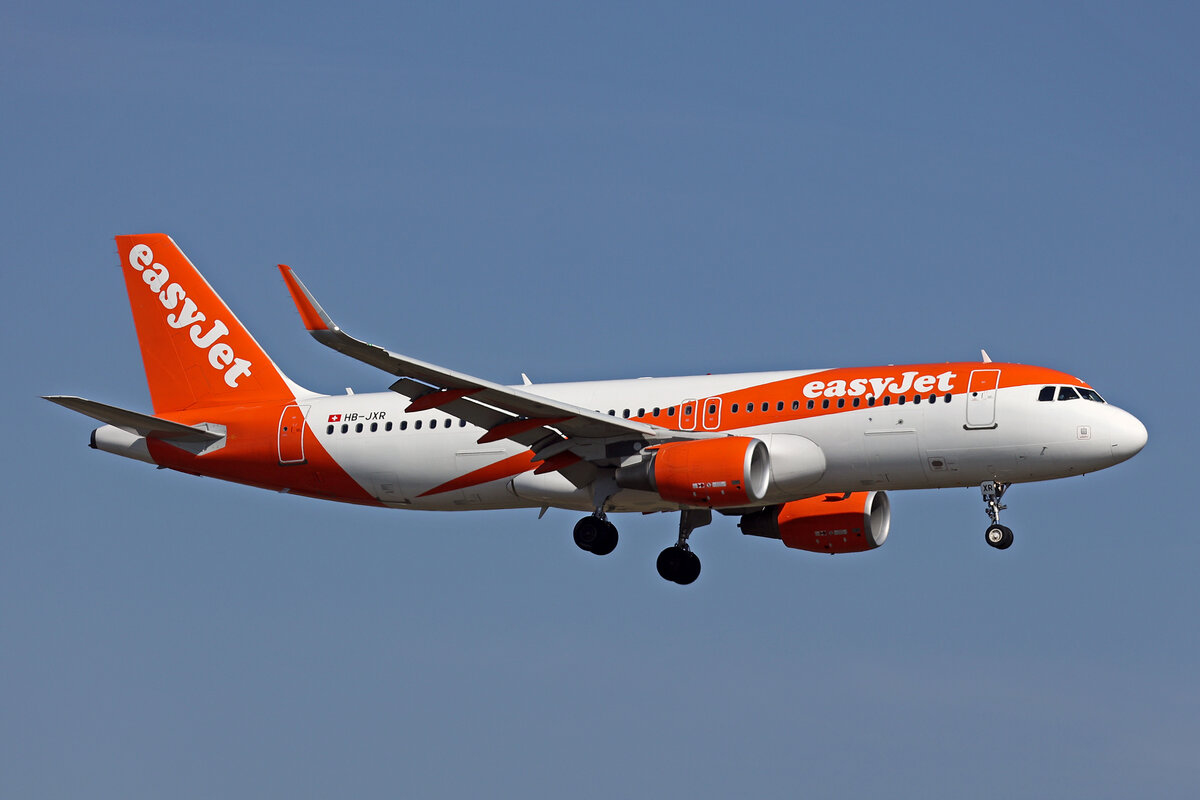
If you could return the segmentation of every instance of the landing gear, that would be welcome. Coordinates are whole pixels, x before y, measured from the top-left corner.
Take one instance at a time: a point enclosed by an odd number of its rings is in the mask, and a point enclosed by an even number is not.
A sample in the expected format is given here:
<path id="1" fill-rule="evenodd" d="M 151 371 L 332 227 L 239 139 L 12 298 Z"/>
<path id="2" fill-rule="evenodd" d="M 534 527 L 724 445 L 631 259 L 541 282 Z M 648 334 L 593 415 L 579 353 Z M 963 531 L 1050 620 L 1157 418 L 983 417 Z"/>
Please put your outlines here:
<path id="1" fill-rule="evenodd" d="M 1001 550 L 1009 548 L 1012 544 L 1014 539 L 1013 532 L 1007 527 L 999 523 L 999 512 L 1007 507 L 999 502 L 1010 485 L 992 481 L 988 481 L 981 484 L 982 497 L 986 507 L 986 512 L 991 520 L 991 525 L 985 530 L 985 539 L 990 546 Z"/>
<path id="2" fill-rule="evenodd" d="M 1003 525 L 997 524 L 993 524 L 988 527 L 985 533 L 985 537 L 988 544 L 998 549 L 1006 549 L 1012 545 L 1014 537 L 1012 530 Z"/>
<path id="3" fill-rule="evenodd" d="M 618 542 L 618 532 L 615 526 L 601 514 L 595 514 L 578 520 L 572 533 L 577 546 L 586 551 L 600 556 L 607 555 L 614 550 Z"/>
<path id="4" fill-rule="evenodd" d="M 678 538 L 677 543 L 663 550 L 658 557 L 656 565 L 660 576 L 666 580 L 681 585 L 689 585 L 697 579 L 701 570 L 701 563 L 697 555 L 692 552 L 687 541 L 694 529 L 711 523 L 712 515 L 709 509 L 689 509 L 681 512 Z"/>

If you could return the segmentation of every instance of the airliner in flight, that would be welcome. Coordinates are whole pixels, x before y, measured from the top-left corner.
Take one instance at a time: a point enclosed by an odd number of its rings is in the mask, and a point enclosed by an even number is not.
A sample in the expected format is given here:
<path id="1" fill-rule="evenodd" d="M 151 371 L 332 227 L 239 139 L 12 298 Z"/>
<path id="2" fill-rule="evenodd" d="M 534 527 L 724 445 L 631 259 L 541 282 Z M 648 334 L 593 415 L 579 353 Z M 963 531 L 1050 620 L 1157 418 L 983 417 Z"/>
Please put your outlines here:
<path id="1" fill-rule="evenodd" d="M 618 532 L 608 515 L 619 512 L 680 512 L 677 539 L 657 557 L 661 577 L 684 586 L 696 580 L 702 567 L 688 540 L 695 528 L 711 523 L 713 511 L 738 518 L 742 533 L 781 540 L 787 547 L 832 554 L 873 550 L 888 537 L 891 513 L 886 491 L 978 486 L 990 521 L 984 539 L 996 549 L 1009 548 L 1014 534 L 999 522 L 1003 496 L 1011 484 L 1080 475 L 1119 464 L 1142 450 L 1148 433 L 1137 417 L 1108 403 L 1083 380 L 1048 368 L 990 361 L 919 364 L 547 384 L 501 385 L 368 344 L 341 330 L 287 265 L 279 268 L 305 326 L 316 341 L 392 375 L 387 392 L 325 396 L 302 388 L 285 376 L 172 240 L 164 233 L 115 237 L 155 413 L 147 414 L 68 395 L 45 398 L 105 423 L 91 434 L 91 447 L 174 470 L 317 498 L 384 507 L 439 511 L 553 507 L 585 512 L 572 531 L 577 546 L 603 556 L 617 547 Z"/>

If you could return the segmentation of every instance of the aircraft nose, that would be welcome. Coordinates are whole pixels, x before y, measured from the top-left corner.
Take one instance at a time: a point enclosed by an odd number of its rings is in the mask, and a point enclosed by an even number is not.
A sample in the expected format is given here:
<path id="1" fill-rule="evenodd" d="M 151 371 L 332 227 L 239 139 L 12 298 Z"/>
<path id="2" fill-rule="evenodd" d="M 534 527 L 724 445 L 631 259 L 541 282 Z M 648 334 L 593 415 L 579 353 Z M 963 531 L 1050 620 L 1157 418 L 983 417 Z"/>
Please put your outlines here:
<path id="1" fill-rule="evenodd" d="M 1148 441 L 1148 433 L 1143 423 L 1133 415 L 1122 410 L 1116 409 L 1119 413 L 1118 419 L 1114 420 L 1112 443 L 1112 454 L 1118 462 L 1127 460 L 1142 450 Z"/>

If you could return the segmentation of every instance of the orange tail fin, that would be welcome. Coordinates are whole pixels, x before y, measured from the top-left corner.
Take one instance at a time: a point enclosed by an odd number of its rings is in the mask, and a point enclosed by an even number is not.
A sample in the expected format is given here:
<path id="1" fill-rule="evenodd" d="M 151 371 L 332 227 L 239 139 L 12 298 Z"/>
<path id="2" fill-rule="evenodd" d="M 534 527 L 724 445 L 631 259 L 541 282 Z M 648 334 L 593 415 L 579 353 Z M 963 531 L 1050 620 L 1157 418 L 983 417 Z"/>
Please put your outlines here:
<path id="1" fill-rule="evenodd" d="M 169 236 L 162 233 L 116 237 L 155 414 L 201 406 L 294 400 L 299 389 L 281 372 Z"/>

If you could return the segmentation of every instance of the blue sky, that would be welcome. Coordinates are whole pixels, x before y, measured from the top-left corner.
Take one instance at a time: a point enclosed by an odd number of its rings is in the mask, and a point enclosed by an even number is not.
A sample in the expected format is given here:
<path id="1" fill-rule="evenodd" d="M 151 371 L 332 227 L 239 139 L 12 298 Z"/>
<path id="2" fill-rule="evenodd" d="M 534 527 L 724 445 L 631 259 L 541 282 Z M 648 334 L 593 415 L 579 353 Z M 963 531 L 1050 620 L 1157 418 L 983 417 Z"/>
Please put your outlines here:
<path id="1" fill-rule="evenodd" d="M 129 3 L 109 4 L 11 3 L 0 26 L 0 213 L 9 255 L 2 279 L 9 431 L 2 466 L 7 523 L 0 537 L 0 795 L 7 797 L 763 796 L 1194 797 L 1200 789 L 1195 496 L 1197 232 L 1200 228 L 1200 17 L 1190 4 L 896 4 L 778 6 L 493 4 Z M 318 346 L 304 332 L 273 264 L 291 263 L 335 318 L 359 337 L 490 379 L 542 381 L 971 359 L 985 346 L 993 357 L 1076 373 L 1147 423 L 1151 443 L 1136 459 L 1095 476 L 1014 488 L 1006 498 L 1017 545 L 1000 554 L 982 542 L 986 516 L 974 489 L 894 494 L 891 538 L 875 552 L 829 559 L 743 536 L 724 518 L 693 536 L 705 573 L 686 591 L 657 578 L 653 559 L 674 538 L 674 516 L 620 518 L 621 547 L 602 560 L 576 550 L 568 511 L 436 515 L 342 507 L 169 473 L 86 449 L 90 421 L 37 399 L 56 392 L 150 409 L 112 235 L 168 231 L 290 376 L 314 390 L 383 390 L 388 377 Z"/>

